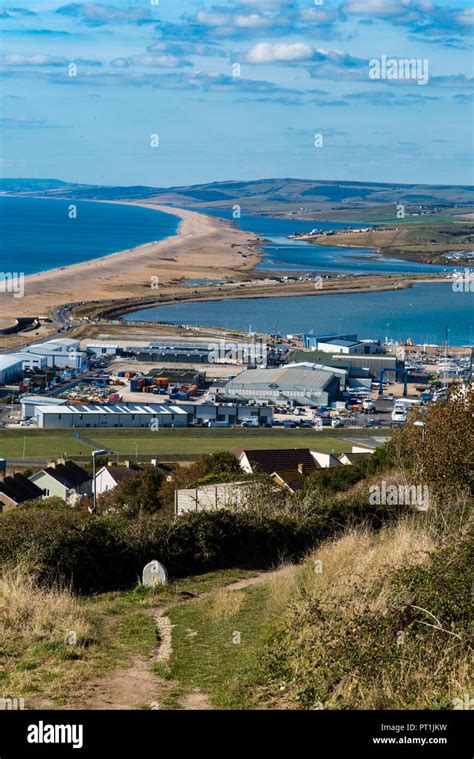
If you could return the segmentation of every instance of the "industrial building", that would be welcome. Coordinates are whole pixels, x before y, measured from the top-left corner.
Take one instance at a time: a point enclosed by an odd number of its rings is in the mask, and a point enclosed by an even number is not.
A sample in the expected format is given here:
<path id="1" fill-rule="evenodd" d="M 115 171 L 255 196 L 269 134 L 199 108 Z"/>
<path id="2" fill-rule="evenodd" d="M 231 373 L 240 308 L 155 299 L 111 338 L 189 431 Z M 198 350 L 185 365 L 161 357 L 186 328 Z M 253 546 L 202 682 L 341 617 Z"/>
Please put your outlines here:
<path id="1" fill-rule="evenodd" d="M 327 366 L 335 370 L 337 368 L 343 369 L 347 372 L 349 385 L 354 387 L 355 383 L 351 380 L 360 379 L 379 379 L 381 370 L 384 369 L 385 379 L 394 381 L 396 370 L 404 368 L 404 362 L 400 360 L 393 354 L 364 355 L 330 354 L 315 350 L 313 351 L 297 351 L 294 358 L 298 361 L 309 362 L 321 361 Z"/>
<path id="2" fill-rule="evenodd" d="M 294 364 L 278 368 L 266 369 L 252 369 L 244 371 L 226 384 L 224 390 L 225 396 L 234 399 L 251 400 L 270 403 L 290 403 L 314 406 L 327 406 L 339 396 L 341 382 L 341 375 L 327 367 L 322 368 L 318 365 L 314 365 L 309 364 Z"/>
<path id="3" fill-rule="evenodd" d="M 0 384 L 6 384 L 15 382 L 21 378 L 23 373 L 23 361 L 20 355 L 16 354 L 5 354 L 0 356 Z"/>
<path id="4" fill-rule="evenodd" d="M 244 422 L 254 422 L 259 425 L 272 423 L 273 419 L 273 410 L 271 407 L 259 405 L 254 406 L 242 405 L 231 403 L 205 403 L 201 404 L 181 403 L 179 407 L 188 413 L 190 423 L 205 423 L 228 425 L 235 425 Z"/>
<path id="5" fill-rule="evenodd" d="M 209 363 L 209 356 L 211 352 L 211 348 L 206 345 L 180 344 L 176 345 L 166 344 L 152 344 L 148 347 L 135 348 L 129 349 L 135 353 L 139 362 L 174 363 L 188 363 L 192 364 L 205 363 Z"/>
<path id="6" fill-rule="evenodd" d="M 69 338 L 60 338 L 24 347 L 23 351 L 29 354 L 45 358 L 47 367 L 57 369 L 69 368 L 78 371 L 82 371 L 87 368 L 88 363 L 87 354 L 80 350 L 80 341 Z"/>
<path id="7" fill-rule="evenodd" d="M 43 429 L 116 428 L 130 427 L 135 428 L 154 428 L 158 430 L 162 427 L 186 427 L 188 423 L 188 413 L 177 406 L 167 406 L 156 404 L 113 404 L 111 405 L 74 405 L 38 406 L 35 410 L 35 419 L 38 427 Z"/>
<path id="8" fill-rule="evenodd" d="M 206 403 L 202 404 L 184 403 L 177 405 L 145 403 L 126 403 L 95 405 L 66 405 L 52 404 L 48 398 L 48 404 L 38 405 L 30 398 L 25 405 L 24 413 L 33 414 L 37 427 L 46 429 L 77 428 L 115 428 L 119 427 L 144 428 L 186 427 L 190 424 L 205 424 L 221 426 L 229 426 L 252 420 L 257 425 L 273 422 L 273 412 L 272 408 L 261 406 L 247 406 L 235 404 L 220 404 Z"/>
<path id="9" fill-rule="evenodd" d="M 385 348 L 379 341 L 367 340 L 358 340 L 357 335 L 304 335 L 303 340 L 305 348 L 331 354 L 369 355 L 374 354 L 383 354 L 386 352 Z"/>
<path id="10" fill-rule="evenodd" d="M 20 398 L 21 408 L 21 420 L 26 421 L 35 417 L 37 407 L 44 406 L 48 406 L 52 407 L 67 404 L 67 400 L 55 397 L 35 395 L 28 395 Z"/>

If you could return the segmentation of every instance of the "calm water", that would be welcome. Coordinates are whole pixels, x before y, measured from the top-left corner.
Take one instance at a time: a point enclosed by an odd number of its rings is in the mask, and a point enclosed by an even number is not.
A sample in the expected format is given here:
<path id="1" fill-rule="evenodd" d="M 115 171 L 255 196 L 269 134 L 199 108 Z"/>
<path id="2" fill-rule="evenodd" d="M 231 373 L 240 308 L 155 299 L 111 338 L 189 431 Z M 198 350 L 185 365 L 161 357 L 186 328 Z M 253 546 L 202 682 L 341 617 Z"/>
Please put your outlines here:
<path id="1" fill-rule="evenodd" d="M 154 210 L 131 206 L 82 201 L 8 197 L 0 196 L 0 271 L 21 271 L 28 274 L 89 260 L 145 243 L 162 239 L 176 233 L 180 221 L 178 217 Z M 77 206 L 77 219 L 68 218 L 68 210 L 71 203 Z"/>
<path id="2" fill-rule="evenodd" d="M 395 272 L 430 273 L 450 270 L 454 267 L 433 265 L 387 258 L 367 248 L 338 248 L 322 245 L 314 245 L 308 242 L 288 239 L 288 235 L 295 233 L 308 232 L 314 228 L 327 230 L 331 229 L 356 228 L 367 225 L 362 225 L 333 222 L 303 221 L 288 219 L 275 219 L 263 216 L 244 216 L 234 221 L 242 229 L 256 234 L 272 241 L 263 247 L 263 258 L 255 270 L 276 271 L 298 271 L 331 272 L 361 274 L 376 272 L 384 273 Z M 232 219 L 232 212 L 219 210 L 212 214 Z"/>
<path id="3" fill-rule="evenodd" d="M 323 333 L 327 332 L 358 333 L 359 337 L 379 339 L 387 336 L 397 340 L 411 338 L 417 342 L 441 343 L 444 339 L 445 325 L 449 327 L 449 341 L 451 345 L 471 345 L 474 338 L 474 293 L 454 293 L 450 284 L 421 284 L 405 290 L 342 295 L 283 297 L 216 301 L 173 305 L 147 309 L 126 316 L 128 321 L 147 320 L 248 330 L 285 334 L 307 332 Z"/>

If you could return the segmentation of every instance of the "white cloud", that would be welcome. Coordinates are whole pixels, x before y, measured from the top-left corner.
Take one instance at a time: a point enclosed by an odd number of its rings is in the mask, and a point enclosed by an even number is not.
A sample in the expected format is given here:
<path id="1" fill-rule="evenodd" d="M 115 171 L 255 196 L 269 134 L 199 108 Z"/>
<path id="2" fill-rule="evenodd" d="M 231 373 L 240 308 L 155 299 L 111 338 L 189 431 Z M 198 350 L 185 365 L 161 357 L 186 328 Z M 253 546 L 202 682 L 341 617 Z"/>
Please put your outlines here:
<path id="1" fill-rule="evenodd" d="M 14 54 L 12 55 L 5 55 L 0 58 L 0 63 L 9 66 L 35 66 L 39 67 L 48 66 L 66 66 L 71 62 L 64 58 L 45 55 L 38 55 L 26 56 Z"/>
<path id="2" fill-rule="evenodd" d="M 466 26 L 470 26 L 474 25 L 474 8 L 469 8 L 462 11 L 457 15 L 457 19 L 459 23 Z"/>
<path id="3" fill-rule="evenodd" d="M 188 64 L 179 57 L 172 55 L 133 55 L 128 60 L 131 65 L 166 68 L 173 68 Z"/>
<path id="4" fill-rule="evenodd" d="M 303 42 L 291 43 L 274 43 L 260 42 L 248 51 L 246 57 L 249 62 L 256 63 L 290 62 L 294 61 L 311 60 L 313 56 L 314 49 L 309 45 Z"/>

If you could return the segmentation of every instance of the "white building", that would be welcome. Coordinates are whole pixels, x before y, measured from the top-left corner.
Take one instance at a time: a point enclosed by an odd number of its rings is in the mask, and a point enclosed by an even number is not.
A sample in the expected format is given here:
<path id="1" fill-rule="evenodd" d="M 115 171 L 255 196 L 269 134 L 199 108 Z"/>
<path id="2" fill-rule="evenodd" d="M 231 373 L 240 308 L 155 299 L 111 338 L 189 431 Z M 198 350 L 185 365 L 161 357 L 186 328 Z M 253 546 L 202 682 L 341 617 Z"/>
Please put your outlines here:
<path id="1" fill-rule="evenodd" d="M 21 356 L 14 354 L 7 354 L 3 355 L 0 355 L 0 384 L 7 384 L 21 379 L 23 371 L 23 362 Z"/>
<path id="2" fill-rule="evenodd" d="M 106 466 L 104 466 L 97 472 L 95 480 L 95 486 L 97 497 L 114 489 L 118 484 L 124 480 L 137 475 L 143 469 L 140 467 L 135 468 L 131 465 L 114 465 L 110 463 Z"/>
<path id="3" fill-rule="evenodd" d="M 27 396 L 23 396 L 20 400 L 22 412 L 21 416 L 22 420 L 27 420 L 31 419 L 35 416 L 36 410 L 39 406 L 50 406 L 48 407 L 63 405 L 67 404 L 67 400 L 55 397 L 35 395 L 29 395 Z"/>
<path id="4" fill-rule="evenodd" d="M 118 346 L 111 344 L 99 342 L 94 342 L 92 343 L 87 343 L 87 352 L 100 356 L 115 356 L 118 350 Z"/>
<path id="5" fill-rule="evenodd" d="M 385 349 L 379 342 L 367 340 L 361 341 L 342 338 L 336 338 L 334 339 L 325 339 L 317 343 L 317 350 L 325 353 L 336 354 L 367 355 L 385 353 Z"/>
<path id="6" fill-rule="evenodd" d="M 115 428 L 129 427 L 134 428 L 149 428 L 158 430 L 163 427 L 186 427 L 188 423 L 188 413 L 177 406 L 165 406 L 157 404 L 105 404 L 103 405 L 74 405 L 38 406 L 35 410 L 35 418 L 37 426 L 44 429 Z"/>
<path id="7" fill-rule="evenodd" d="M 81 371 L 87 367 L 87 355 L 80 350 L 80 341 L 70 338 L 58 338 L 58 339 L 24 347 L 23 351 L 29 354 L 45 357 L 47 367 L 61 369 L 70 368 L 76 371 Z"/>

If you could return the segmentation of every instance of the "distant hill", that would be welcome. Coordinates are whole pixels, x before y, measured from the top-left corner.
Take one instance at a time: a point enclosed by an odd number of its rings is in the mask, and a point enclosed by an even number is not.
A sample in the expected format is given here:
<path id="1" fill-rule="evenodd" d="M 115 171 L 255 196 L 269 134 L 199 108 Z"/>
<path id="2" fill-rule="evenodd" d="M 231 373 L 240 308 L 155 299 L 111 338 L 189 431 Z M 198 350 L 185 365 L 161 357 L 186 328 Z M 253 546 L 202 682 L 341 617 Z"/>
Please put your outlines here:
<path id="1" fill-rule="evenodd" d="M 234 204 L 239 204 L 244 212 L 259 213 L 304 215 L 308 213 L 332 209 L 339 212 L 378 207 L 391 203 L 403 202 L 407 204 L 433 206 L 439 208 L 474 206 L 474 186 L 375 183 L 350 181 L 325 181 L 288 178 L 278 178 L 253 181 L 227 181 L 166 188 L 141 186 L 121 187 L 74 184 L 52 179 L 0 179 L 0 191 L 31 196 L 36 195 L 82 199 L 110 199 L 125 200 L 154 199 L 162 203 L 186 207 L 197 207 L 211 209 L 231 209 Z"/>

